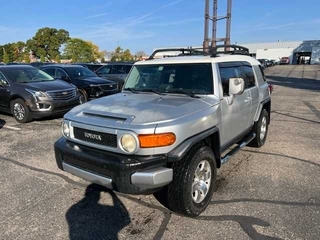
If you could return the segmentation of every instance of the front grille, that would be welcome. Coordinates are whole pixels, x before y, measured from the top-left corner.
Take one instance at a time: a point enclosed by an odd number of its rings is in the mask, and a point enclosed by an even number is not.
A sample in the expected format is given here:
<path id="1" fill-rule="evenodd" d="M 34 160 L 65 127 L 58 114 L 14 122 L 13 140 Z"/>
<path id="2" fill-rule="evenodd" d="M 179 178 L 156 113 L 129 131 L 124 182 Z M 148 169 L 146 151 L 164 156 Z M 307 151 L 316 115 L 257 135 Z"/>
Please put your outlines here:
<path id="1" fill-rule="evenodd" d="M 101 90 L 105 91 L 109 91 L 116 90 L 117 88 L 117 83 L 113 83 L 111 84 L 100 84 L 99 86 Z"/>
<path id="2" fill-rule="evenodd" d="M 117 135 L 108 133 L 98 132 L 90 130 L 74 127 L 73 129 L 74 133 L 74 137 L 79 140 L 87 142 L 101 145 L 109 147 L 117 148 Z"/>
<path id="3" fill-rule="evenodd" d="M 89 163 L 88 159 L 84 159 L 77 157 L 65 155 L 63 157 L 63 161 L 66 163 L 71 165 L 75 167 L 78 167 L 84 170 L 87 170 L 94 173 L 99 174 L 106 177 L 111 177 L 111 172 L 110 170 L 103 167 L 96 165 L 94 162 L 90 161 Z"/>
<path id="4" fill-rule="evenodd" d="M 54 100 L 68 100 L 73 99 L 76 95 L 76 90 L 74 89 L 66 89 L 68 90 L 58 91 L 48 91 L 47 93 L 53 101 Z"/>

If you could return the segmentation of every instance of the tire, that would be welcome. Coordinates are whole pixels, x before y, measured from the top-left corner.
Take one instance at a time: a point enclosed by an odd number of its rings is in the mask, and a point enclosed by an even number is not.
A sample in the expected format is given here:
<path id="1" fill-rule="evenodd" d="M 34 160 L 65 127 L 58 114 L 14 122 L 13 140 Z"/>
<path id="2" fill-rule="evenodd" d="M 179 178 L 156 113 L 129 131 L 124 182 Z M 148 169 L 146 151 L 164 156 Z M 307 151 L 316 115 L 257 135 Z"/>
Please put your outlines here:
<path id="1" fill-rule="evenodd" d="M 28 107 L 25 103 L 24 100 L 17 98 L 19 99 L 12 100 L 10 104 L 10 110 L 17 122 L 22 123 L 26 123 L 32 121 L 32 117 L 30 111 Z"/>
<path id="2" fill-rule="evenodd" d="M 88 99 L 87 95 L 85 91 L 81 89 L 79 89 L 79 96 L 80 94 L 79 99 L 80 104 L 82 104 L 88 101 Z"/>
<path id="3" fill-rule="evenodd" d="M 256 135 L 256 137 L 247 145 L 253 147 L 258 147 L 256 148 L 262 147 L 265 143 L 267 137 L 268 131 L 268 127 L 269 115 L 267 110 L 265 109 L 264 108 L 260 115 L 258 122 L 255 125 L 253 131 Z"/>
<path id="4" fill-rule="evenodd" d="M 214 191 L 216 187 L 216 174 L 217 170 L 215 157 L 211 149 L 206 146 L 198 146 L 189 152 L 189 154 L 180 161 L 173 164 L 173 181 L 167 186 L 158 192 L 154 194 L 158 201 L 173 211 L 190 217 L 195 217 L 202 213 L 206 209 L 210 202 Z M 199 173 L 197 178 L 197 173 Z"/>

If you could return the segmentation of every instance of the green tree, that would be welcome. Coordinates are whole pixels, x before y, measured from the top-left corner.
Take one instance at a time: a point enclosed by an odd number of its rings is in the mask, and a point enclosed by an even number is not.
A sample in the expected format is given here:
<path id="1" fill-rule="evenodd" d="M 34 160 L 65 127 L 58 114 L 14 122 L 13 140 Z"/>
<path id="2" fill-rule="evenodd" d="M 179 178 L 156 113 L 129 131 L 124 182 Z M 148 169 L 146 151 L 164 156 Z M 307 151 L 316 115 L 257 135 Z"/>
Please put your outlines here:
<path id="1" fill-rule="evenodd" d="M 68 59 L 72 59 L 72 62 L 90 62 L 95 61 L 94 52 L 92 45 L 85 41 L 81 39 L 77 38 L 72 38 L 67 41 L 65 45 L 63 57 Z"/>
<path id="2" fill-rule="evenodd" d="M 30 58 L 29 54 L 24 54 L 24 58 L 23 59 L 25 63 L 30 63 Z"/>
<path id="3" fill-rule="evenodd" d="M 39 29 L 36 33 L 35 36 L 28 40 L 27 43 L 27 47 L 32 51 L 34 56 L 39 57 L 43 56 L 45 58 L 49 60 L 53 59 L 55 57 L 60 54 L 59 50 L 62 44 L 66 43 L 66 42 L 69 38 L 69 32 L 63 29 L 49 28 L 47 27 Z"/>
<path id="4" fill-rule="evenodd" d="M 8 54 L 5 49 L 4 47 L 3 50 L 3 62 L 5 63 L 9 63 L 10 61 L 9 55 Z"/>
<path id="5" fill-rule="evenodd" d="M 42 55 L 41 54 L 40 61 L 41 62 L 45 62 L 45 57 Z"/>
<path id="6" fill-rule="evenodd" d="M 55 60 L 57 63 L 61 63 L 61 60 L 59 55 L 58 54 L 55 58 Z"/>
<path id="7" fill-rule="evenodd" d="M 132 61 L 133 59 L 133 57 L 129 49 L 126 49 L 123 53 L 121 57 L 121 60 L 124 61 Z"/>
<path id="8" fill-rule="evenodd" d="M 107 55 L 107 51 L 103 50 L 104 51 L 100 51 L 99 47 L 97 45 L 90 41 L 87 41 L 87 42 L 90 46 L 93 52 L 93 54 L 95 61 L 100 60 L 101 62 L 101 59 L 105 57 Z"/>
<path id="9" fill-rule="evenodd" d="M 20 62 L 24 59 L 25 51 L 27 51 L 26 48 L 26 44 L 22 41 L 18 41 L 17 43 L 13 43 L 14 53 L 14 61 Z"/>

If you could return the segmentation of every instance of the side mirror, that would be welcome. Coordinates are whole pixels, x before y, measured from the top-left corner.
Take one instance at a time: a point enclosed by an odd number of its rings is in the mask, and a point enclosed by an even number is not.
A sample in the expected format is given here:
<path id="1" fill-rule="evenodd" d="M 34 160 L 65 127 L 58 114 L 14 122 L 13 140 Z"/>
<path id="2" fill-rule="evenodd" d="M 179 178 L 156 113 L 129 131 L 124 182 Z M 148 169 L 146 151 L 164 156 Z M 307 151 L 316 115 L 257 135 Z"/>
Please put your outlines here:
<path id="1" fill-rule="evenodd" d="M 229 81 L 229 94 L 230 96 L 235 95 L 240 95 L 244 92 L 244 88 L 245 84 L 243 79 L 241 78 L 230 78 Z"/>

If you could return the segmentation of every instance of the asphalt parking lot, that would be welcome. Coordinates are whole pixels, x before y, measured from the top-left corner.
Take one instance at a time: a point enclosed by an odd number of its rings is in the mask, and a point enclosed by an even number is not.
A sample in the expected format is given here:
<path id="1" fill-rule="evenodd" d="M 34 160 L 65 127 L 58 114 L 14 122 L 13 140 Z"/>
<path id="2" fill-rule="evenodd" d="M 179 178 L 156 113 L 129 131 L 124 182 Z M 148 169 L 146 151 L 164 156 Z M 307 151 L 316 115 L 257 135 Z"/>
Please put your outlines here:
<path id="1" fill-rule="evenodd" d="M 56 166 L 52 144 L 60 137 L 60 119 L 45 119 L 26 124 L 19 124 L 9 115 L 0 114 L 0 239 L 177 239 L 319 239 L 320 231 L 320 66 L 289 66 L 275 66 L 266 70 L 269 81 L 274 84 L 274 91 L 272 95 L 272 119 L 266 145 L 260 149 L 245 148 L 218 171 L 218 188 L 213 197 L 212 203 L 202 215 L 195 219 L 178 216 L 164 208 L 151 196 L 135 196 L 116 194 L 61 171 Z"/>

